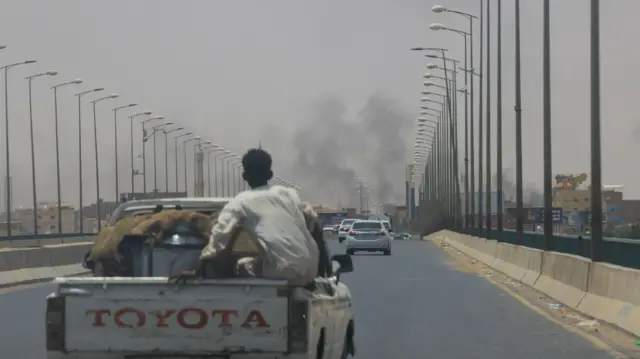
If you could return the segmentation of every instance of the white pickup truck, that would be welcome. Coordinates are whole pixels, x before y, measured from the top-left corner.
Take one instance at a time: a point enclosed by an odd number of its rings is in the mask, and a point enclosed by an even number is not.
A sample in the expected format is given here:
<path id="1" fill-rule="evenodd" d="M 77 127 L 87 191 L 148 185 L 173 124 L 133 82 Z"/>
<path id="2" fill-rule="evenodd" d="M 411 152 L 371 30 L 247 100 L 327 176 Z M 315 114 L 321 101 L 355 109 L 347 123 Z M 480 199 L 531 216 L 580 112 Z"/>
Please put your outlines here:
<path id="1" fill-rule="evenodd" d="M 331 257 L 334 268 L 328 273 L 322 273 L 309 287 L 291 287 L 287 282 L 255 278 L 200 279 L 178 284 L 170 282 L 168 276 L 160 274 L 153 268 L 164 262 L 159 259 L 179 251 L 186 253 L 190 249 L 175 245 L 170 247 L 153 249 L 161 252 L 150 255 L 136 266 L 140 269 L 134 277 L 92 277 L 56 278 L 57 289 L 46 298 L 46 342 L 48 359 L 263 359 L 305 358 L 342 359 L 355 355 L 354 336 L 354 317 L 351 295 L 346 285 L 340 281 L 340 274 L 352 271 L 352 263 L 349 255 L 338 255 Z M 178 203 L 183 210 L 199 210 L 195 207 L 223 206 L 227 199 L 173 199 L 169 200 L 150 200 L 130 202 L 121 206 L 114 216 L 134 215 L 157 206 L 160 201 L 167 209 Z"/>

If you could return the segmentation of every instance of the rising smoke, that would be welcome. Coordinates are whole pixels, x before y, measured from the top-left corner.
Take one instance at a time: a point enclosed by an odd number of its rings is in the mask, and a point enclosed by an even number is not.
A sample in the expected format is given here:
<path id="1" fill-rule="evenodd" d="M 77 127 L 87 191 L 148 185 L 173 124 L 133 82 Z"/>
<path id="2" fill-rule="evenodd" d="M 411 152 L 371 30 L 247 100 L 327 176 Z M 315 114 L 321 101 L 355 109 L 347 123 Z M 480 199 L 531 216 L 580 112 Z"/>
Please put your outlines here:
<path id="1" fill-rule="evenodd" d="M 294 158 L 291 172 L 293 177 L 307 188 L 307 193 L 326 204 L 333 204 L 338 200 L 343 205 L 356 206 L 359 201 L 354 177 L 358 176 L 367 180 L 373 196 L 380 203 L 402 203 L 404 198 L 404 168 L 407 157 L 406 143 L 410 142 L 411 118 L 401 110 L 394 100 L 376 95 L 371 97 L 353 120 L 349 119 L 347 107 L 337 98 L 323 98 L 312 107 L 311 115 L 295 129 L 293 134 Z"/>
<path id="2" fill-rule="evenodd" d="M 538 207 L 544 206 L 543 195 L 537 187 L 534 184 L 530 183 L 523 187 L 523 206 Z M 516 198 L 516 184 L 514 176 L 511 169 L 507 168 L 503 170 L 502 181 L 502 185 L 504 194 L 503 199 L 515 202 Z M 492 182 L 495 186 L 497 182 L 497 173 L 492 176 Z"/>

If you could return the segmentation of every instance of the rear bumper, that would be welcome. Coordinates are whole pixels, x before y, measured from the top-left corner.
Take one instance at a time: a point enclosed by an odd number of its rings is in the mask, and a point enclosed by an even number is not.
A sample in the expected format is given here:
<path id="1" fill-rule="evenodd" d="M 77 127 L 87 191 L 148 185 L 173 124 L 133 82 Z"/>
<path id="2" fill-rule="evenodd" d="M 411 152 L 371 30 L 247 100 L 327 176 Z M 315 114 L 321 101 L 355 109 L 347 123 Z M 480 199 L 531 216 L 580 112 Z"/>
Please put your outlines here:
<path id="1" fill-rule="evenodd" d="M 363 251 L 378 251 L 389 250 L 391 247 L 391 241 L 389 240 L 365 241 L 361 240 L 347 240 L 346 250 Z"/>

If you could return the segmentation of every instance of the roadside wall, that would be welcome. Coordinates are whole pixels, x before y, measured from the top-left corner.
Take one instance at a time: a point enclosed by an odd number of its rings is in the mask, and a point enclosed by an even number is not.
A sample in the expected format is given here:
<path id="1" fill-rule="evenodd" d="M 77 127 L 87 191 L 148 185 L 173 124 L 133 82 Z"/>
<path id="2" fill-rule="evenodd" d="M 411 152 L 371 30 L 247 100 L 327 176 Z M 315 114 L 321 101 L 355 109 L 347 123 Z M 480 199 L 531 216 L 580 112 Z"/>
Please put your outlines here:
<path id="1" fill-rule="evenodd" d="M 593 263 L 588 259 L 580 256 L 553 252 L 545 252 L 540 250 L 443 230 L 423 238 L 427 240 L 442 241 L 471 257 L 478 260 L 516 280 L 528 285 L 560 302 L 589 316 L 617 326 L 635 335 L 640 337 L 640 270 L 603 263 Z"/>
<path id="2" fill-rule="evenodd" d="M 22 284 L 26 284 L 47 281 L 59 276 L 64 276 L 82 274 L 89 272 L 80 265 L 85 254 L 92 246 L 93 242 L 75 242 L 77 243 L 57 244 L 36 247 L 16 248 L 0 248 L 0 287 L 4 287 Z"/>

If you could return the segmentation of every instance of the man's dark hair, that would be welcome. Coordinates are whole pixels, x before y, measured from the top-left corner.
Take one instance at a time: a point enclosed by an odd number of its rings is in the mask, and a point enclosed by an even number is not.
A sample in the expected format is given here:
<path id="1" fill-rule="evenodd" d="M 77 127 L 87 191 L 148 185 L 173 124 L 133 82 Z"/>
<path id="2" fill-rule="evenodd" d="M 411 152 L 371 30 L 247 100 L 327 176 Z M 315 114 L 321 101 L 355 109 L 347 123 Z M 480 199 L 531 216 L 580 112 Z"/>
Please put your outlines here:
<path id="1" fill-rule="evenodd" d="M 242 157 L 243 177 L 252 189 L 260 186 L 267 185 L 269 180 L 272 178 L 273 174 L 271 169 L 272 163 L 272 158 L 265 150 L 252 148 Z"/>

